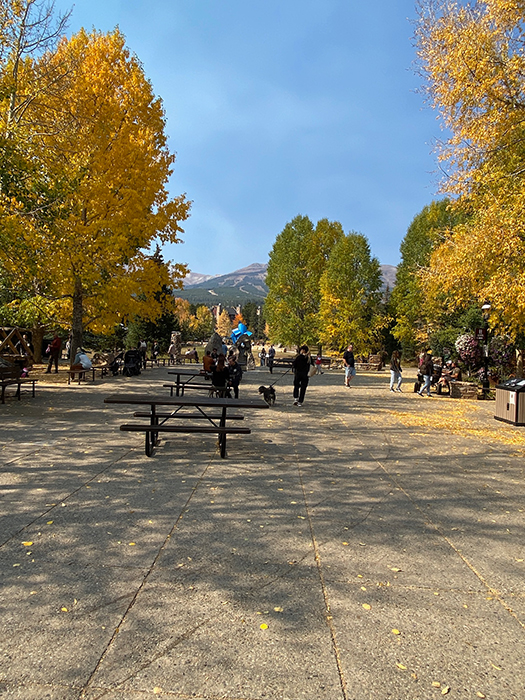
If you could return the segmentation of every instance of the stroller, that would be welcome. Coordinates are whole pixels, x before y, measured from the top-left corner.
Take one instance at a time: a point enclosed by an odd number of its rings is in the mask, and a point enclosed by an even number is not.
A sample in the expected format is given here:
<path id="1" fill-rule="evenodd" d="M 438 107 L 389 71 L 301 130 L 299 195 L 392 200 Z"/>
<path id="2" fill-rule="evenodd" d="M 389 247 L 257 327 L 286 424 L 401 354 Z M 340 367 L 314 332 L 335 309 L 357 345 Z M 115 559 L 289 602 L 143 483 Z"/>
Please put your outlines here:
<path id="1" fill-rule="evenodd" d="M 122 375 L 129 377 L 141 374 L 142 358 L 140 353 L 137 349 L 133 349 L 127 351 L 124 356 L 124 365 L 122 371 Z"/>

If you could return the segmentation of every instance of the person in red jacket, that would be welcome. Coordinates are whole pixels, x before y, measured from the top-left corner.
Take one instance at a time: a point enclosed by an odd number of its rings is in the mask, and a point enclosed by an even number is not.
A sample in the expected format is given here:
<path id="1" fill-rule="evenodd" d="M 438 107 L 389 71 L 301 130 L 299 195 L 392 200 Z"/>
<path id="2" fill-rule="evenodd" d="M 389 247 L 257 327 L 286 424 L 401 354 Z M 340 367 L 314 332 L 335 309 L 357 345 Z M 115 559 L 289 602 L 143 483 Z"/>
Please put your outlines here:
<path id="1" fill-rule="evenodd" d="M 62 342 L 56 332 L 55 332 L 52 340 L 50 344 L 50 352 L 49 361 L 46 373 L 51 373 L 51 368 L 54 362 L 55 368 L 55 373 L 58 373 L 58 362 L 60 355 Z"/>

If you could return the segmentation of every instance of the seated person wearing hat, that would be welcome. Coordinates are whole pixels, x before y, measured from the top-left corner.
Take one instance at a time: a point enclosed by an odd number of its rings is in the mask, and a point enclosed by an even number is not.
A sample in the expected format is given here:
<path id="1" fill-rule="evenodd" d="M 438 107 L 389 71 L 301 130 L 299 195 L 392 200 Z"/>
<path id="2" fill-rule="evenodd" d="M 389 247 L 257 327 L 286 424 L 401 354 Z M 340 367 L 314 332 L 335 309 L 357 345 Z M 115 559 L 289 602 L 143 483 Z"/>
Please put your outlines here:
<path id="1" fill-rule="evenodd" d="M 462 375 L 460 369 L 454 361 L 447 361 L 447 367 L 443 371 L 442 375 L 438 382 L 438 388 L 447 387 L 450 393 L 450 384 L 457 381 L 461 381 Z"/>

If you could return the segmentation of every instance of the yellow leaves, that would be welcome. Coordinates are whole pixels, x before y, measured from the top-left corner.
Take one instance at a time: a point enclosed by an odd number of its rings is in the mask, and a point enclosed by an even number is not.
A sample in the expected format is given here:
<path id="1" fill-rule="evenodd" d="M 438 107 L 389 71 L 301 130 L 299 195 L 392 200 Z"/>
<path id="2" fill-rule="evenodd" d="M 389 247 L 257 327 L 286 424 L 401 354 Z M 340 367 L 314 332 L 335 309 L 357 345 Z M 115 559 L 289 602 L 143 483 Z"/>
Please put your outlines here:
<path id="1" fill-rule="evenodd" d="M 139 62 L 126 48 L 124 36 L 117 30 L 107 34 L 81 31 L 70 39 L 62 39 L 55 52 L 48 52 L 37 60 L 34 71 L 68 78 L 55 81 L 54 89 L 29 102 L 24 116 L 28 132 L 20 147 L 31 148 L 28 158 L 37 164 L 46 182 L 58 183 L 48 215 L 56 215 L 59 223 L 51 225 L 24 213 L 21 203 L 1 200 L 0 207 L 7 210 L 13 221 L 9 222 L 2 215 L 4 236 L 0 250 L 0 263 L 11 271 L 22 284 L 45 288 L 46 296 L 66 299 L 72 295 L 75 277 L 82 279 L 86 316 L 97 319 L 96 330 L 105 330 L 122 317 L 140 313 L 143 318 L 156 318 L 172 298 L 161 298 L 162 285 L 177 288 L 186 269 L 180 265 L 157 266 L 152 260 L 150 246 L 154 239 L 176 244 L 181 229 L 179 225 L 188 215 L 189 203 L 182 197 L 169 199 L 167 188 L 174 156 L 168 152 L 162 104 L 155 96 Z M 67 317 L 71 312 L 71 305 L 65 300 L 54 317 Z M 39 200 L 39 211 L 47 203 Z M 28 85 L 29 95 L 36 86 Z"/>
<path id="2" fill-rule="evenodd" d="M 523 227 L 525 208 L 521 146 L 524 131 L 523 118 L 525 56 L 522 49 L 525 38 L 522 3 L 499 0 L 472 3 L 467 9 L 456 3 L 447 4 L 438 19 L 430 12 L 422 12 L 417 32 L 419 55 L 428 78 L 429 91 L 452 135 L 441 150 L 439 159 L 448 161 L 446 189 L 460 195 L 459 204 L 472 216 L 467 224 L 454 230 L 453 235 L 436 250 L 432 259 L 430 273 L 425 284 L 430 299 L 444 291 L 449 293 L 451 309 L 473 299 L 490 299 L 499 324 L 516 335 L 523 326 L 525 315 L 525 297 Z"/>
<path id="3" fill-rule="evenodd" d="M 23 544 L 22 545 L 26 547 L 32 546 L 34 544 L 33 541 L 25 541 L 21 543 Z"/>
<path id="4" fill-rule="evenodd" d="M 366 603 L 365 602 L 362 606 L 366 611 L 371 610 L 371 605 L 370 605 Z"/>
<path id="5" fill-rule="evenodd" d="M 407 670 L 407 667 L 403 664 L 399 662 L 397 662 L 396 665 L 400 670 Z"/>
<path id="6" fill-rule="evenodd" d="M 401 633 L 398 629 L 394 628 L 393 630 L 392 628 L 392 634 L 396 635 L 400 635 Z"/>
<path id="7" fill-rule="evenodd" d="M 268 625 L 266 623 L 262 623 L 260 626 L 261 631 L 262 630 L 264 630 L 268 629 Z"/>

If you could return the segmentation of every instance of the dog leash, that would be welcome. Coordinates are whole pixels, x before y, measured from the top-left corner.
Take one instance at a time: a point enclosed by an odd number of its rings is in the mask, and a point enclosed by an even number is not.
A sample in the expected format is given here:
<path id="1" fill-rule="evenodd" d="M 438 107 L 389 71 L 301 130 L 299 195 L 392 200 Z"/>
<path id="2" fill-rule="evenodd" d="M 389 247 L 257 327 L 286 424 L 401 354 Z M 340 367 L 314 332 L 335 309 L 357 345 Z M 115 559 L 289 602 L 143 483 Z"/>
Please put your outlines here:
<path id="1" fill-rule="evenodd" d="M 294 368 L 290 367 L 287 371 L 280 375 L 273 383 L 269 385 L 269 388 L 272 387 Z"/>

